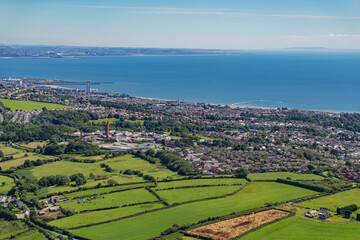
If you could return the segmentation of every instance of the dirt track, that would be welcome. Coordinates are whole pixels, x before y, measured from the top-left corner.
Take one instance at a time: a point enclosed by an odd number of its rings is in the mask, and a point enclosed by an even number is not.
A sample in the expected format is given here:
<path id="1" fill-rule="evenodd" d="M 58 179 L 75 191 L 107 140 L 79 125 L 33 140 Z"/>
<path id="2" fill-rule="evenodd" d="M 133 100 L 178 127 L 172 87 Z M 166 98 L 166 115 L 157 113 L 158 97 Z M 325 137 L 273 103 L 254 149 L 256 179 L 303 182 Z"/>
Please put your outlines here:
<path id="1" fill-rule="evenodd" d="M 288 215 L 288 213 L 286 212 L 275 210 L 269 210 L 267 211 L 261 212 L 240 217 L 208 225 L 204 226 L 188 231 L 189 233 L 203 236 L 210 237 L 215 239 L 226 240 L 233 238 L 246 232 L 261 225 L 274 220 Z"/>

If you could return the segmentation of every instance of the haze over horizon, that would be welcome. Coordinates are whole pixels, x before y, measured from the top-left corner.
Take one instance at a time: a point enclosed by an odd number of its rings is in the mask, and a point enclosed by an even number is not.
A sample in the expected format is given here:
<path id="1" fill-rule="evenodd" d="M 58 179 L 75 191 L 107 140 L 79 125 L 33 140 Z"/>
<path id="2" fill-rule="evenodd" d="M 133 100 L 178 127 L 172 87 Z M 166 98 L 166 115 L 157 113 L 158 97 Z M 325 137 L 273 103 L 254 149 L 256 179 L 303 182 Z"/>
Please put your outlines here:
<path id="1" fill-rule="evenodd" d="M 320 47 L 334 49 L 360 49 L 360 1 L 352 0 L 316 1 L 309 0 L 299 1 L 292 1 L 279 0 L 271 1 L 259 0 L 242 2 L 230 0 L 218 1 L 205 0 L 191 1 L 171 1 L 159 0 L 153 1 L 137 0 L 133 1 L 127 0 L 122 1 L 108 0 L 100 2 L 92 0 L 84 2 L 64 0 L 60 2 L 13 0 L 15 1 L 2 0 L 0 4 L 0 44 L 85 46 L 106 47 L 185 48 L 220 49 L 273 49 L 302 47 Z"/>

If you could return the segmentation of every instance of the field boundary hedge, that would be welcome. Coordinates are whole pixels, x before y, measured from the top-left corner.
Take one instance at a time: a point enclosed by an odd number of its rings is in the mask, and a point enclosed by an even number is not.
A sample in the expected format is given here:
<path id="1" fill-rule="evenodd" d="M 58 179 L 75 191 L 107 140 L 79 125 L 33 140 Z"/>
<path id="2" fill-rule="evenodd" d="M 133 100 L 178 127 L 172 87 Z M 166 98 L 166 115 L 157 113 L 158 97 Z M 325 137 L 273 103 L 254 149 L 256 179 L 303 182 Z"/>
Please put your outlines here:
<path id="1" fill-rule="evenodd" d="M 167 202 L 155 192 L 155 191 L 148 187 L 145 187 L 145 189 L 153 195 L 160 201 L 165 205 L 168 206 L 171 205 Z"/>

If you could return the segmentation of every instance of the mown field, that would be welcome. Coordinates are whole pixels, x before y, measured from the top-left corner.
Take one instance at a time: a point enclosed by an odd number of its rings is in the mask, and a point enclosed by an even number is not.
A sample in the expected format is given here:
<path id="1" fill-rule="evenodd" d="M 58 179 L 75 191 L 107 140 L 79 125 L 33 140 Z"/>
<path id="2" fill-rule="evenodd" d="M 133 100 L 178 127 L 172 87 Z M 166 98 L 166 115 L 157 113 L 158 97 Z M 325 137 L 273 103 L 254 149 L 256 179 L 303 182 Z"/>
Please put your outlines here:
<path id="1" fill-rule="evenodd" d="M 299 206 L 307 207 L 309 208 L 318 209 L 321 207 L 329 208 L 331 211 L 336 212 L 337 207 L 342 207 L 353 204 L 360 206 L 360 190 L 359 188 L 355 188 L 350 190 L 341 192 L 331 195 L 302 202 L 298 203 Z"/>
<path id="2" fill-rule="evenodd" d="M 233 212 L 237 212 L 262 206 L 266 203 L 271 202 L 280 202 L 309 195 L 317 194 L 316 192 L 283 184 L 272 182 L 256 182 L 251 184 L 238 194 L 218 199 L 196 202 L 173 207 L 114 222 L 95 226 L 77 229 L 72 231 L 77 235 L 93 239 L 114 239 L 120 235 L 125 239 L 146 239 L 157 236 L 164 230 L 175 224 L 181 225 L 187 223 L 193 223 L 206 218 L 210 217 L 227 215 Z"/>
<path id="3" fill-rule="evenodd" d="M 84 199 L 65 201 L 59 204 L 62 208 L 70 210 L 74 212 L 79 212 L 87 210 L 92 210 L 106 208 L 117 207 L 130 204 L 150 202 L 157 201 L 157 198 L 146 190 L 144 189 L 136 189 L 132 190 L 124 191 L 119 192 L 111 193 L 98 196 L 94 199 L 90 200 Z"/>
<path id="4" fill-rule="evenodd" d="M 147 211 L 164 207 L 163 203 L 153 203 L 149 204 L 144 204 L 113 209 L 100 211 L 87 212 L 74 215 L 50 222 L 49 224 L 55 226 L 62 228 L 74 228 L 91 224 L 99 223 L 109 221 L 115 219 L 132 215 L 141 212 Z"/>
<path id="5" fill-rule="evenodd" d="M 277 180 L 275 179 L 281 178 L 285 179 L 288 177 L 289 177 L 293 180 L 315 180 L 324 179 L 321 176 L 312 174 L 299 174 L 291 172 L 269 172 L 265 173 L 250 173 L 248 176 L 249 179 L 254 180 Z"/>
<path id="6" fill-rule="evenodd" d="M 170 204 L 186 202 L 196 200 L 214 197 L 217 197 L 232 193 L 238 190 L 242 186 L 213 186 L 209 187 L 204 187 L 184 188 L 168 190 L 164 190 L 156 191 L 156 193 L 168 203 Z"/>
<path id="7" fill-rule="evenodd" d="M 7 194 L 15 184 L 13 178 L 11 178 L 6 176 L 0 175 L 0 194 Z"/>
<path id="8" fill-rule="evenodd" d="M 4 104 L 3 105 L 11 109 L 11 111 L 21 110 L 24 111 L 39 110 L 43 108 L 44 107 L 48 109 L 62 109 L 73 108 L 75 107 L 65 105 L 50 103 L 41 102 L 31 101 L 11 100 L 9 99 L 0 99 L 0 102 Z"/>
<path id="9" fill-rule="evenodd" d="M 215 178 L 211 179 L 197 179 L 185 180 L 166 182 L 159 182 L 157 187 L 154 189 L 158 190 L 161 189 L 174 188 L 192 186 L 215 185 L 213 186 L 220 185 L 236 185 L 240 184 L 244 185 L 247 181 L 245 179 L 233 178 Z"/>
<path id="10" fill-rule="evenodd" d="M 360 228 L 360 224 L 350 224 L 328 223 L 317 221 L 312 220 L 299 217 L 292 217 L 270 225 L 269 225 L 250 234 L 240 239 L 245 240 L 315 240 L 350 240 L 359 239 Z"/>

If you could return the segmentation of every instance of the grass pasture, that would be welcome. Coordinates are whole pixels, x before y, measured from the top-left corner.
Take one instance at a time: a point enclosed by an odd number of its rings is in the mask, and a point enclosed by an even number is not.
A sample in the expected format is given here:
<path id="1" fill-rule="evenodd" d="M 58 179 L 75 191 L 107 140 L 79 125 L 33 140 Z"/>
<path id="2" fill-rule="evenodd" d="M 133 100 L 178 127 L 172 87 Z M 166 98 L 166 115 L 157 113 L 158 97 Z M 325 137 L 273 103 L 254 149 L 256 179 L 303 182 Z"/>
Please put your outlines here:
<path id="1" fill-rule="evenodd" d="M 75 107 L 65 105 L 50 103 L 43 102 L 29 101 L 16 100 L 6 99 L 0 99 L 0 102 L 5 106 L 13 111 L 19 110 L 26 111 L 39 110 L 43 108 L 44 107 L 48 109 L 62 109 L 73 108 Z"/>
<path id="2" fill-rule="evenodd" d="M 232 193 L 239 189 L 242 186 L 212 186 L 210 187 L 203 187 L 185 188 L 168 190 L 164 190 L 156 191 L 157 194 L 170 204 L 186 202 L 196 200 L 214 197 L 217 197 Z"/>
<path id="3" fill-rule="evenodd" d="M 39 159 L 42 160 L 51 159 L 55 158 L 51 156 L 46 156 L 30 152 L 19 152 L 12 155 L 14 159 L 2 162 L 0 162 L 0 167 L 4 170 L 10 169 L 12 167 L 16 167 L 23 164 L 26 161 L 24 160 L 28 160 L 35 161 Z M 25 154 L 29 155 L 26 158 Z"/>
<path id="4" fill-rule="evenodd" d="M 360 230 L 360 224 L 350 224 L 328 223 L 317 221 L 312 220 L 299 217 L 292 217 L 270 225 L 269 225 L 250 234 L 240 239 L 247 240 L 311 240 L 315 239 L 320 240 L 351 240 L 358 239 Z"/>
<path id="5" fill-rule="evenodd" d="M 153 203 L 149 204 L 144 204 L 138 205 L 119 208 L 107 210 L 82 213 L 63 218 L 53 221 L 48 224 L 55 226 L 62 228 L 74 228 L 90 224 L 94 224 L 108 221 L 132 215 L 138 213 L 164 207 L 163 203 Z"/>
<path id="6" fill-rule="evenodd" d="M 117 157 L 94 163 L 83 163 L 66 161 L 64 160 L 42 165 L 37 167 L 28 168 L 23 170 L 19 170 L 18 173 L 32 179 L 39 179 L 42 177 L 52 175 L 61 175 L 70 176 L 74 174 L 80 173 L 89 178 L 90 173 L 92 173 L 96 176 L 106 176 L 110 179 L 115 180 L 118 184 L 126 183 L 143 181 L 143 178 L 133 175 L 124 175 L 119 173 L 121 169 L 123 171 L 127 169 L 135 170 L 139 170 L 145 173 L 160 179 L 169 178 L 177 178 L 180 176 L 160 164 L 151 164 L 139 158 L 136 158 L 131 155 L 124 155 L 126 156 Z M 99 166 L 102 163 L 109 165 L 114 171 L 112 172 L 107 172 Z"/>
<path id="7" fill-rule="evenodd" d="M 21 146 L 29 148 L 31 148 L 35 149 L 39 146 L 43 147 L 47 142 L 45 141 L 41 141 L 43 142 L 35 142 L 25 143 L 21 145 Z"/>
<path id="8" fill-rule="evenodd" d="M 77 212 L 89 210 L 93 210 L 105 208 L 118 207 L 124 205 L 157 201 L 154 195 L 153 195 L 144 189 L 136 189 L 106 194 L 96 197 L 96 199 L 88 200 L 84 201 L 79 199 L 80 203 L 76 200 L 65 201 L 59 204 L 61 207 L 72 211 Z"/>
<path id="9" fill-rule="evenodd" d="M 155 190 L 171 188 L 194 186 L 213 185 L 213 186 L 220 185 L 239 185 L 239 184 L 243 185 L 247 183 L 248 182 L 244 179 L 232 178 L 214 178 L 210 179 L 197 179 L 183 180 L 177 181 L 163 182 L 159 182 L 157 188 L 156 186 Z"/>
<path id="10" fill-rule="evenodd" d="M 10 190 L 15 184 L 13 179 L 9 177 L 0 175 L 0 194 L 7 194 Z"/>
<path id="11" fill-rule="evenodd" d="M 190 223 L 194 223 L 209 217 L 220 216 L 226 215 L 232 213 L 263 206 L 268 202 L 281 202 L 305 196 L 316 194 L 316 192 L 301 188 L 295 187 L 289 185 L 272 182 L 254 182 L 243 189 L 240 193 L 230 196 L 222 198 L 185 204 L 165 209 L 118 221 L 100 225 L 73 230 L 72 232 L 77 235 L 93 239 L 114 239 L 121 234 L 123 239 L 148 239 L 159 235 L 164 230 L 170 227 L 175 223 L 179 225 Z"/>
<path id="12" fill-rule="evenodd" d="M 113 118 L 102 118 L 104 119 L 91 120 L 88 122 L 96 124 L 102 123 L 106 123 L 109 122 L 110 124 L 116 122 L 114 121 L 119 121 L 119 119 Z"/>
<path id="13" fill-rule="evenodd" d="M 16 236 L 15 240 L 47 240 L 47 238 L 42 234 L 39 231 L 35 230 L 28 230 L 30 231 L 25 231 L 21 234 Z"/>
<path id="14" fill-rule="evenodd" d="M 6 221 L 2 219 L 0 219 L 0 239 L 9 239 L 10 236 L 26 231 L 27 227 L 26 226 L 23 222 L 17 221 Z"/>
<path id="15" fill-rule="evenodd" d="M 275 180 L 279 178 L 281 178 L 285 179 L 288 177 L 289 177 L 293 180 L 320 180 L 324 178 L 320 176 L 312 174 L 299 174 L 291 172 L 268 172 L 264 173 L 250 173 L 248 176 L 249 179 L 254 180 Z"/>
<path id="16" fill-rule="evenodd" d="M 112 168 L 117 170 L 116 171 L 129 169 L 134 170 L 139 170 L 145 174 L 151 175 L 160 180 L 163 179 L 169 178 L 173 178 L 175 179 L 180 177 L 178 174 L 169 170 L 164 166 L 160 163 L 151 164 L 144 160 L 139 158 L 134 157 L 131 155 L 127 155 L 123 156 L 109 159 L 101 162 L 107 164 Z"/>

